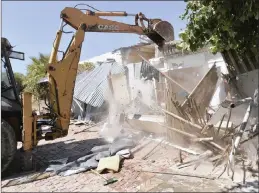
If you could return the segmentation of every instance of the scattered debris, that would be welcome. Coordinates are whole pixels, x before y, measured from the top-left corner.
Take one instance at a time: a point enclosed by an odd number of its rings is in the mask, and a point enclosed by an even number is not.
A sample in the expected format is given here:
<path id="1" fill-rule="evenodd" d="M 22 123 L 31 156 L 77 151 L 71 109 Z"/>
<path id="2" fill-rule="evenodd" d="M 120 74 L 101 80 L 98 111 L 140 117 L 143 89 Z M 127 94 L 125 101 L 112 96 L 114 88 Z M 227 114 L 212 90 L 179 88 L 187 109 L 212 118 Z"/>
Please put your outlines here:
<path id="1" fill-rule="evenodd" d="M 248 121 L 250 114 L 253 103 L 251 101 L 250 103 L 245 114 L 243 121 L 241 125 L 235 134 L 237 136 L 233 143 L 229 157 L 228 167 L 228 171 L 230 168 L 232 172 L 232 180 L 234 175 L 234 170 L 235 162 L 234 157 L 235 155 L 240 142 Z"/>
<path id="2" fill-rule="evenodd" d="M 128 96 L 126 101 L 116 90 L 115 82 L 111 72 L 107 74 L 107 83 L 111 92 L 112 101 L 117 101 L 116 106 L 115 119 L 120 116 L 119 122 L 115 123 L 109 118 L 96 124 L 91 121 L 73 120 L 71 118 L 70 124 L 78 127 L 85 126 L 84 130 L 73 132 L 77 134 L 88 131 L 91 128 L 102 125 L 100 132 L 100 137 L 106 137 L 109 142 L 105 145 L 93 147 L 87 154 L 72 162 L 68 162 L 68 158 L 50 161 L 49 166 L 44 173 L 40 173 L 34 174 L 25 179 L 14 179 L 4 186 L 11 186 L 43 179 L 56 175 L 67 176 L 83 172 L 90 171 L 105 180 L 104 185 L 108 185 L 119 181 L 115 178 L 108 179 L 101 175 L 104 171 L 115 173 L 119 172 L 122 160 L 131 158 L 133 154 L 132 150 L 136 145 L 136 140 L 131 136 L 124 134 L 124 121 L 130 125 L 128 115 L 133 114 L 132 119 L 136 119 L 143 122 L 135 129 L 147 127 L 149 130 L 152 121 L 148 122 L 141 113 L 135 114 L 127 109 L 130 106 L 138 104 L 139 108 L 145 107 L 145 111 L 147 111 L 147 116 L 152 117 L 154 123 L 167 131 L 156 131 L 167 135 L 161 139 L 147 138 L 151 141 L 156 141 L 157 143 L 150 151 L 143 155 L 142 160 L 147 160 L 155 151 L 159 145 L 164 144 L 179 150 L 179 155 L 177 158 L 180 162 L 175 166 L 179 169 L 193 166 L 194 171 L 206 161 L 214 162 L 212 172 L 220 165 L 225 164 L 223 170 L 218 177 L 219 178 L 226 172 L 232 171 L 231 177 L 233 181 L 235 170 L 235 160 L 241 160 L 244 173 L 243 183 L 245 183 L 245 177 L 246 171 L 244 151 L 241 151 L 240 145 L 250 140 L 259 134 L 259 127 L 258 118 L 249 123 L 250 114 L 253 108 L 258 106 L 258 89 L 255 89 L 253 97 L 246 96 L 242 99 L 233 97 L 229 91 L 229 95 L 222 103 L 222 99 L 216 110 L 210 106 L 219 78 L 218 68 L 215 61 L 210 69 L 202 73 L 201 78 L 196 80 L 199 83 L 191 88 L 185 85 L 182 85 L 180 81 L 182 77 L 175 80 L 169 70 L 165 73 L 163 70 L 155 68 L 150 62 L 137 51 L 138 56 L 146 63 L 140 68 L 151 68 L 150 73 L 147 73 L 145 81 L 159 83 L 159 74 L 166 79 L 164 91 L 165 99 L 163 105 L 146 102 L 144 97 L 148 94 L 139 88 L 136 97 L 132 97 L 131 91 L 124 96 Z M 214 181 L 215 177 L 209 176 L 189 174 L 185 172 L 165 172 L 140 170 L 139 172 L 174 175 L 207 179 Z M 243 105 L 248 105 L 242 122 L 235 121 L 235 110 Z M 185 142 L 188 141 L 188 146 L 183 147 L 168 136 L 181 136 Z M 235 94 L 239 93 L 237 84 L 229 83 L 231 90 L 236 90 Z M 242 141 L 241 140 L 246 130 L 248 124 L 250 135 Z M 223 108 L 225 112 L 221 114 L 212 122 L 213 116 L 217 114 Z M 192 145 L 200 145 L 202 151 L 194 150 Z M 189 159 L 183 159 L 182 152 L 188 152 Z M 120 74 L 120 79 L 123 75 L 124 84 L 129 87 L 124 74 Z M 76 144 L 64 149 L 68 150 L 76 147 Z M 117 103 L 130 103 L 127 105 Z M 175 95 L 181 95 L 178 99 Z M 154 164 L 157 160 L 151 160 Z M 159 130 L 155 126 L 154 130 Z M 211 112 L 207 113 L 209 108 Z M 177 87 L 177 91 L 173 90 Z"/>
<path id="3" fill-rule="evenodd" d="M 136 145 L 135 144 L 132 138 L 128 138 L 119 136 L 121 137 L 115 139 L 112 144 L 109 144 L 101 146 L 97 146 L 93 148 L 92 149 L 88 154 L 72 162 L 68 163 L 65 162 L 67 161 L 61 160 L 53 160 L 50 164 L 48 168 L 47 167 L 46 172 L 54 172 L 58 175 L 63 176 L 67 176 L 87 171 L 91 169 L 94 169 L 98 167 L 99 161 L 103 159 L 102 158 L 107 158 L 116 155 L 116 153 L 122 150 L 132 148 Z M 119 157 L 120 159 L 124 157 L 117 156 L 113 157 L 116 159 Z M 104 160 L 105 164 L 106 163 L 105 159 Z"/>
<path id="4" fill-rule="evenodd" d="M 162 143 L 163 144 L 165 144 L 180 150 L 186 152 L 190 154 L 196 155 L 200 155 L 200 153 L 196 152 L 193 150 L 181 147 L 182 146 L 175 145 L 171 143 L 167 142 L 163 140 L 162 141 L 158 139 L 151 139 L 150 137 L 150 140 L 158 141 Z"/>
<path id="5" fill-rule="evenodd" d="M 210 151 L 208 149 L 207 151 L 201 154 L 196 158 L 187 162 L 184 162 L 177 165 L 180 170 L 181 168 L 189 166 L 195 164 L 200 163 L 206 160 L 214 154 Z"/>
<path id="6" fill-rule="evenodd" d="M 118 181 L 116 178 L 112 178 L 108 179 L 101 175 L 97 172 L 96 171 L 91 169 L 91 172 L 97 175 L 105 180 L 104 186 L 114 183 Z"/>
<path id="7" fill-rule="evenodd" d="M 215 177 L 206 176 L 202 175 L 188 174 L 186 172 L 182 173 L 178 172 L 165 172 L 151 171 L 150 171 L 141 170 L 137 172 L 141 172 L 152 173 L 160 174 L 175 175 L 190 177 L 201 178 L 212 180 L 216 179 L 215 178 Z"/>
<path id="8" fill-rule="evenodd" d="M 48 178 L 53 176 L 56 174 L 53 172 L 46 172 L 42 173 L 42 172 L 40 173 L 32 174 L 28 176 L 27 175 L 25 179 L 25 177 L 17 178 L 11 180 L 3 186 L 2 187 L 2 188 L 6 187 L 19 185 L 32 182 L 35 181 L 36 181 Z"/>
<path id="9" fill-rule="evenodd" d="M 82 132 L 86 132 L 90 129 L 94 127 L 98 126 L 104 123 L 104 121 L 100 122 L 95 124 L 93 124 L 86 128 L 80 131 L 75 132 L 75 134 L 82 133 Z"/>
<path id="10" fill-rule="evenodd" d="M 146 160 L 153 151 L 164 141 L 162 139 L 155 147 L 150 150 L 147 154 L 142 157 L 143 160 Z"/>
<path id="11" fill-rule="evenodd" d="M 119 151 L 115 154 L 121 156 L 123 158 L 127 159 L 131 157 L 131 153 L 130 149 L 126 149 Z"/>

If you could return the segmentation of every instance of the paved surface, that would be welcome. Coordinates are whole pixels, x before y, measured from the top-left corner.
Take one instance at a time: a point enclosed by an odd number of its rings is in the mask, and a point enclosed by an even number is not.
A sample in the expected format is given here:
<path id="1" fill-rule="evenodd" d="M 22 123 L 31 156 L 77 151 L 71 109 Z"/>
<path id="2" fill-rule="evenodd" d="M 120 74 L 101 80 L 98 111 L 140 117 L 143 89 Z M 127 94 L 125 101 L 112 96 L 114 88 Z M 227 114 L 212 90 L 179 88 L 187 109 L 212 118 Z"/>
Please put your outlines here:
<path id="1" fill-rule="evenodd" d="M 195 192 L 211 192 L 227 190 L 226 185 L 229 190 L 236 191 L 243 189 L 239 186 L 236 186 L 227 179 L 223 179 L 211 180 L 199 178 L 167 174 L 144 172 L 142 171 L 173 172 L 176 170 L 174 166 L 178 159 L 178 150 L 174 149 L 171 147 L 161 144 L 157 146 L 158 142 L 151 141 L 147 139 L 142 139 L 137 147 L 133 149 L 134 157 L 133 159 L 129 159 L 124 161 L 120 172 L 113 174 L 102 174 L 106 177 L 116 177 L 119 181 L 108 186 L 103 186 L 104 180 L 92 173 L 87 172 L 65 177 L 55 176 L 25 184 L 7 187 L 3 187 L 10 179 L 2 180 L 2 192 L 46 192 L 50 191 L 55 192 L 62 192 L 66 191 L 73 192 L 137 192 L 184 192 L 188 191 Z M 104 144 L 104 141 L 98 137 L 98 128 L 93 128 L 87 132 L 76 134 L 74 133 L 77 131 L 83 130 L 85 126 L 78 127 L 74 126 L 71 126 L 67 137 L 51 142 L 46 142 L 42 141 L 37 148 L 35 154 L 42 167 L 46 166 L 50 160 L 70 157 L 70 159 L 74 159 L 83 155 L 96 145 Z M 200 167 L 192 173 L 200 174 L 202 172 L 209 174 L 210 172 L 208 168 Z M 258 192 L 258 187 L 255 186 L 256 182 L 254 182 L 253 186 L 249 183 L 245 190 L 247 190 L 252 187 Z M 144 160 L 143 157 L 156 146 L 158 147 Z M 193 171 L 193 167 L 189 167 L 185 171 Z"/>

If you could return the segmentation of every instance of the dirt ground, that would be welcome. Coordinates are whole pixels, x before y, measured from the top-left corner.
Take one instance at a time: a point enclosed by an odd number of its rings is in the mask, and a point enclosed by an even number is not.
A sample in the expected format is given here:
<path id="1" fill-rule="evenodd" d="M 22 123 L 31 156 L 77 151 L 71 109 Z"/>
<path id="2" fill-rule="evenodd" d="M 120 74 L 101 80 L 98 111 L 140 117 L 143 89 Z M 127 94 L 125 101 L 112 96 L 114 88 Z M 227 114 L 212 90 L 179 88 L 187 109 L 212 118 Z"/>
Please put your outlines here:
<path id="1" fill-rule="evenodd" d="M 166 145 L 160 144 L 147 138 L 143 138 L 139 141 L 139 145 L 132 150 L 135 158 L 124 160 L 121 170 L 117 173 L 101 174 L 106 177 L 116 177 L 119 181 L 107 186 L 103 186 L 104 180 L 98 176 L 90 172 L 85 172 L 65 177 L 55 176 L 25 184 L 17 185 L 8 187 L 4 187 L 13 177 L 2 179 L 2 192 L 79 192 L 167 192 L 214 192 L 233 191 L 258 192 L 258 181 L 249 181 L 244 185 L 233 183 L 230 179 L 223 175 L 222 178 L 216 180 L 168 174 L 174 172 L 185 174 L 189 173 L 196 174 L 204 174 L 206 177 L 211 171 L 212 167 L 208 165 L 198 167 L 195 171 L 192 166 L 183 170 L 176 169 L 175 165 L 178 161 L 178 150 Z M 68 136 L 51 142 L 41 141 L 34 153 L 42 168 L 48 165 L 49 160 L 71 157 L 79 157 L 84 156 L 92 147 L 106 143 L 98 136 L 98 127 L 94 127 L 86 132 L 76 134 L 74 133 L 83 130 L 86 126 L 77 126 L 71 125 Z M 151 151 L 156 145 L 157 147 L 150 156 L 144 159 L 145 155 Z M 30 174 L 20 174 L 19 176 L 25 177 Z M 217 176 L 217 172 L 213 172 L 212 176 Z M 184 157 L 189 157 L 190 155 L 184 154 Z M 152 171 L 157 173 L 149 173 Z"/>

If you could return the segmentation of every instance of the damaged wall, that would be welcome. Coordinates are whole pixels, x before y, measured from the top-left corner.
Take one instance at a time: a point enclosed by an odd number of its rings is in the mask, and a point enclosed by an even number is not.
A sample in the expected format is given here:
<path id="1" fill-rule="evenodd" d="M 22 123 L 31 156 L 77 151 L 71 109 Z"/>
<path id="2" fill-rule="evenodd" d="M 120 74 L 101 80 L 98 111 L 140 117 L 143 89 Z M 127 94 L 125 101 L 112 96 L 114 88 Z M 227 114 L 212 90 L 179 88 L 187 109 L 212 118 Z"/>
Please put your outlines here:
<path id="1" fill-rule="evenodd" d="M 176 98 L 174 98 L 180 102 L 183 102 L 187 96 L 195 87 L 199 82 L 208 70 L 208 66 L 206 65 L 202 65 L 200 66 L 183 68 L 170 70 L 165 71 L 166 74 L 175 81 L 184 87 L 188 92 L 188 93 L 183 90 L 182 88 L 175 84 L 172 84 L 172 89 L 175 94 L 176 92 Z M 159 82 L 155 81 L 155 89 L 156 91 L 158 104 L 166 103 L 165 102 L 165 92 L 166 88 L 165 77 L 164 77 L 160 74 Z"/>
<path id="2" fill-rule="evenodd" d="M 109 52 L 102 54 L 98 56 L 93 57 L 83 61 L 78 62 L 81 63 L 79 64 L 86 62 L 90 62 L 96 64 L 99 62 L 104 62 L 108 60 L 106 59 L 114 59 L 116 62 L 121 63 L 122 61 L 122 56 L 120 51 L 119 50 L 115 52 Z"/>
<path id="3" fill-rule="evenodd" d="M 237 86 L 240 92 L 241 91 L 244 95 L 245 93 L 244 97 L 253 97 L 255 90 L 259 86 L 258 79 L 258 70 L 254 70 L 247 73 L 241 74 L 237 76 Z M 249 104 L 250 103 L 246 103 L 238 106 L 232 109 L 230 120 L 230 121 L 233 125 L 233 127 L 237 126 L 241 123 L 243 119 Z M 255 160 L 255 157 L 257 154 L 258 136 L 251 140 L 248 141 L 242 145 L 244 150 L 245 150 L 251 160 Z M 209 122 L 209 124 L 217 125 L 219 122 L 225 113 L 226 115 L 223 120 L 226 122 L 229 116 L 228 115 L 228 108 L 223 108 L 221 105 L 219 108 L 212 117 Z M 246 129 L 247 131 L 251 130 L 251 126 L 252 126 L 257 123 L 258 123 L 258 106 L 253 106 L 251 112 L 249 121 L 247 122 Z M 249 133 L 245 133 L 246 136 Z"/>
<path id="4" fill-rule="evenodd" d="M 258 88 L 258 77 L 259 69 L 252 71 L 238 75 L 236 79 L 237 79 L 237 86 L 240 91 L 246 96 L 248 97 L 252 97 L 254 93 L 255 88 Z"/>
<path id="5" fill-rule="evenodd" d="M 169 56 L 165 57 L 165 63 L 168 68 L 175 68 L 179 66 L 184 67 L 193 67 L 203 65 L 208 65 L 208 62 L 211 60 L 223 61 L 223 58 L 221 54 L 219 53 L 215 55 L 212 54 L 207 51 L 205 51 L 205 52 L 189 54 L 190 55 L 174 56 Z"/>
<path id="6" fill-rule="evenodd" d="M 114 92 L 114 99 L 119 103 L 122 105 L 128 105 L 130 102 L 130 94 L 128 89 L 128 85 L 127 78 L 125 74 L 114 74 L 116 75 L 112 75 L 111 78 L 112 85 Z"/>
<path id="7" fill-rule="evenodd" d="M 193 90 L 188 97 L 181 106 L 181 107 L 183 110 L 184 111 L 189 111 L 190 114 L 193 115 L 195 114 L 194 109 L 195 108 L 191 108 L 188 103 L 188 100 L 191 99 L 195 101 L 198 107 L 200 115 L 203 116 L 205 115 L 206 110 L 210 103 L 216 88 L 216 85 L 218 81 L 218 75 L 216 65 L 214 65 L 205 75 L 202 79 Z"/>

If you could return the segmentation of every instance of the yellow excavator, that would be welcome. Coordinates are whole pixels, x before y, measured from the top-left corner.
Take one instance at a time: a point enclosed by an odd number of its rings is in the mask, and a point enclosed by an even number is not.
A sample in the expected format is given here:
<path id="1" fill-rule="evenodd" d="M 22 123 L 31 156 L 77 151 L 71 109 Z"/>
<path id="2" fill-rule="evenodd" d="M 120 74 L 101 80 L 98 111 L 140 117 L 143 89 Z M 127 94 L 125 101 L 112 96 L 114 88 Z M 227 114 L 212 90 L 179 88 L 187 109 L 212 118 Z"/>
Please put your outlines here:
<path id="1" fill-rule="evenodd" d="M 32 94 L 30 93 L 24 92 L 22 98 L 22 141 L 23 145 L 22 150 L 26 152 L 31 152 L 32 149 L 37 146 L 38 141 L 42 139 L 49 140 L 53 140 L 67 135 L 69 127 L 72 101 L 75 83 L 82 45 L 85 37 L 85 32 L 116 33 L 133 33 L 139 35 L 145 35 L 161 48 L 162 48 L 165 42 L 174 40 L 174 31 L 172 26 L 169 22 L 158 19 L 147 19 L 144 14 L 129 14 L 125 12 L 110 12 L 94 11 L 87 9 L 79 9 L 75 7 L 66 7 L 61 12 L 61 23 L 54 42 L 49 62 L 46 66 L 46 70 L 48 78 L 48 107 L 49 113 L 41 115 L 37 115 L 32 112 Z M 58 53 L 64 26 L 70 26 L 76 30 L 61 60 L 57 60 Z M 122 17 L 131 16 L 135 17 L 135 24 L 131 25 L 102 18 L 102 16 L 109 17 Z M 51 126 L 51 130 L 44 135 L 41 129 L 41 125 L 47 125 Z M 4 163 L 10 163 L 10 160 Z M 13 158 L 13 156 L 9 156 L 9 158 Z M 26 158 L 30 160 L 32 158 Z"/>

